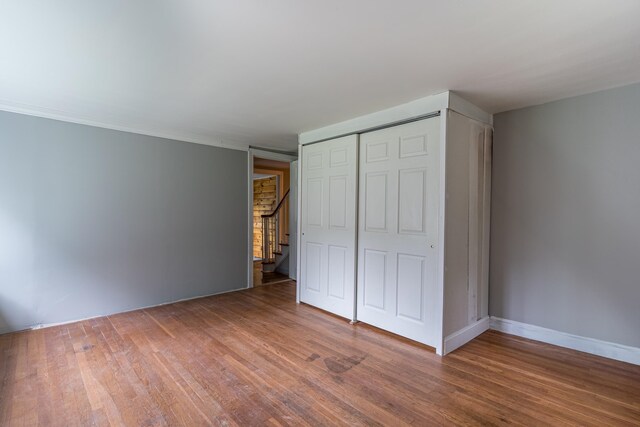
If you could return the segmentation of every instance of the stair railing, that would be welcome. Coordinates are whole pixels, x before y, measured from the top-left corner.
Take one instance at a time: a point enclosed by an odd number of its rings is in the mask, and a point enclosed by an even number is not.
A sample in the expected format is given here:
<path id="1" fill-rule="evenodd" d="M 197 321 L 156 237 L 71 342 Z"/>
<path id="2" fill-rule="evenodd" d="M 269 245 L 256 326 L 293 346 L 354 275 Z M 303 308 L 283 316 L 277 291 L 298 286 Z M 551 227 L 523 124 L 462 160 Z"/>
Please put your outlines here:
<path id="1" fill-rule="evenodd" d="M 280 251 L 282 243 L 288 243 L 288 231 L 289 191 L 288 189 L 278 204 L 274 211 L 269 214 L 261 215 L 263 223 L 262 231 L 263 253 L 263 263 L 268 263 L 275 262 L 276 256 Z"/>

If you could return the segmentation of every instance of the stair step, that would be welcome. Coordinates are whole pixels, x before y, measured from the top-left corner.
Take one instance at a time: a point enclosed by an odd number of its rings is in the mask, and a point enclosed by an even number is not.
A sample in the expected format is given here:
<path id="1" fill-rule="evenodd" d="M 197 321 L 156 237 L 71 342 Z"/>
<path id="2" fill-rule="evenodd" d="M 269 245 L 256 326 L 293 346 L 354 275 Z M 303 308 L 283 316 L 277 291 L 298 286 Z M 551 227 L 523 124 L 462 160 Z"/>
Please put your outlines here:
<path id="1" fill-rule="evenodd" d="M 280 252 L 274 251 L 273 254 L 278 255 L 282 255 L 282 252 Z"/>
<path id="2" fill-rule="evenodd" d="M 266 265 L 275 264 L 275 262 L 273 261 L 264 261 L 263 260 L 262 265 Z"/>
<path id="3" fill-rule="evenodd" d="M 280 243 L 280 246 L 289 246 L 289 244 L 287 243 Z"/>

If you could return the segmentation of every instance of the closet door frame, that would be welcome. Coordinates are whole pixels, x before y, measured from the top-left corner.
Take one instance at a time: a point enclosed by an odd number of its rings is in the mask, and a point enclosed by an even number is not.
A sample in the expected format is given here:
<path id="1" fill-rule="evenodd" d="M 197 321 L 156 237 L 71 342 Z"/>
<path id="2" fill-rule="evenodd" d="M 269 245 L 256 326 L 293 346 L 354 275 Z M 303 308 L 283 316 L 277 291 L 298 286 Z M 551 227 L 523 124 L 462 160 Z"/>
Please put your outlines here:
<path id="1" fill-rule="evenodd" d="M 437 278 L 437 288 L 435 298 L 437 303 L 435 309 L 435 313 L 434 317 L 437 323 L 433 326 L 436 334 L 435 345 L 436 355 L 444 356 L 444 288 L 445 278 L 444 274 L 446 241 L 445 237 L 446 185 L 446 159 L 447 123 L 448 109 L 443 109 L 440 113 L 439 166 L 439 202 L 438 229 Z"/>
<path id="2" fill-rule="evenodd" d="M 380 128 L 389 127 L 432 117 L 440 121 L 439 156 L 439 197 L 437 265 L 436 273 L 437 281 L 435 300 L 436 300 L 434 317 L 436 321 L 434 328 L 436 334 L 435 345 L 435 351 L 437 355 L 443 355 L 444 347 L 444 277 L 445 243 L 446 167 L 447 114 L 448 108 L 443 108 L 424 115 L 405 120 L 398 120 L 388 124 L 373 127 Z M 301 242 L 301 225 L 300 217 L 302 210 L 302 195 L 303 187 L 302 183 L 303 155 L 303 150 L 305 146 L 316 142 L 303 142 L 298 145 L 298 219 L 297 228 L 298 242 Z M 300 304 L 301 286 L 300 280 L 301 264 L 301 244 L 297 246 L 297 263 L 298 279 L 296 283 L 296 302 Z M 359 156 L 360 146 L 359 136 L 364 132 L 374 130 L 373 128 L 357 130 L 350 133 L 358 136 L 357 151 Z M 354 297 L 354 318 L 351 323 L 356 323 L 357 311 L 357 293 Z M 360 183 L 356 182 L 356 196 L 359 201 Z M 356 263 L 358 250 L 358 231 L 356 226 Z M 358 280 L 356 267 L 354 281 L 357 285 Z M 356 218 L 359 218 L 358 203 L 356 209 Z M 359 177 L 359 160 L 358 158 L 357 174 Z"/>
<path id="3" fill-rule="evenodd" d="M 446 354 L 470 341 L 490 327 L 490 318 L 488 312 L 488 259 L 489 255 L 492 145 L 492 126 L 469 117 L 454 110 L 447 110 L 445 119 L 447 127 L 446 145 L 447 151 L 444 159 L 447 163 L 445 190 L 444 188 L 446 218 L 444 227 L 445 241 L 443 266 L 447 266 L 443 278 L 443 308 L 442 355 Z"/>

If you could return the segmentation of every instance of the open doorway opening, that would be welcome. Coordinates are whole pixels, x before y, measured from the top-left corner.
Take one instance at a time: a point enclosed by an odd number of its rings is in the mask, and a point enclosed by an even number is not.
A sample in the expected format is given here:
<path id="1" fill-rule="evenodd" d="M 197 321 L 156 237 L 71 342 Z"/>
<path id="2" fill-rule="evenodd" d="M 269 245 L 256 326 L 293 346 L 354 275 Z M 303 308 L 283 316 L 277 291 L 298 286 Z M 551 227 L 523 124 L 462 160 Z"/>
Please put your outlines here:
<path id="1" fill-rule="evenodd" d="M 295 233 L 291 221 L 292 211 L 291 179 L 291 160 L 289 155 L 279 159 L 275 158 L 280 156 L 264 153 L 254 153 L 252 160 L 251 246 L 252 264 L 252 286 L 262 286 L 291 280 L 291 270 L 290 265 L 294 259 L 291 235 Z"/>

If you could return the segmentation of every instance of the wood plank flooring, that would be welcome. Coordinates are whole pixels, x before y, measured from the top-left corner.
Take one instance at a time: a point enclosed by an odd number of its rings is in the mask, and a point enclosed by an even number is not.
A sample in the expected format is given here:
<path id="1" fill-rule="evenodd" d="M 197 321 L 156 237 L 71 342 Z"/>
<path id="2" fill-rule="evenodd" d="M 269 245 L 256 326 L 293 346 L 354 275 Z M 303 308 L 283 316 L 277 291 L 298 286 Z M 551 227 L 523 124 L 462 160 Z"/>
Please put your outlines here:
<path id="1" fill-rule="evenodd" d="M 278 272 L 264 273 L 262 271 L 262 261 L 254 261 L 253 270 L 253 286 L 256 287 L 289 281 L 290 280 L 288 276 L 284 274 Z"/>
<path id="2" fill-rule="evenodd" d="M 364 325 L 354 325 L 306 305 L 295 305 L 295 288 L 290 282 L 95 319 L 58 327 L 0 336 L 0 426 L 37 425 L 69 426 L 102 425 L 161 426 L 234 425 L 511 425 L 640 425 L 640 367 L 490 331 L 445 358 L 437 357 L 430 349 Z"/>

